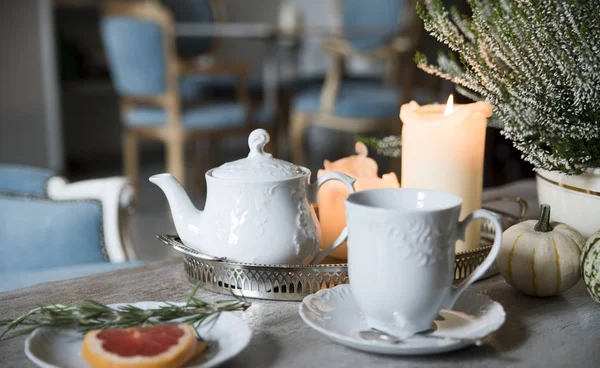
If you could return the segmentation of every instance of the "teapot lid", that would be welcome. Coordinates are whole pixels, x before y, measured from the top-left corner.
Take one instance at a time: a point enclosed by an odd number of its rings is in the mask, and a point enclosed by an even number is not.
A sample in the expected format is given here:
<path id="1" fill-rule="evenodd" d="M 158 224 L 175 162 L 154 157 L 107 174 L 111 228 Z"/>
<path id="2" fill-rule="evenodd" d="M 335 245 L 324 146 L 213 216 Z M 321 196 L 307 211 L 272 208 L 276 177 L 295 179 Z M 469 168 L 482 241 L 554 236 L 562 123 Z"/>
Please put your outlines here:
<path id="1" fill-rule="evenodd" d="M 277 180 L 302 176 L 304 172 L 301 167 L 280 159 L 273 158 L 271 154 L 264 151 L 264 147 L 270 140 L 269 134 L 263 129 L 256 129 L 249 134 L 248 143 L 250 150 L 249 157 L 226 163 L 212 170 L 212 176 L 216 178 L 234 180 L 259 182 Z"/>

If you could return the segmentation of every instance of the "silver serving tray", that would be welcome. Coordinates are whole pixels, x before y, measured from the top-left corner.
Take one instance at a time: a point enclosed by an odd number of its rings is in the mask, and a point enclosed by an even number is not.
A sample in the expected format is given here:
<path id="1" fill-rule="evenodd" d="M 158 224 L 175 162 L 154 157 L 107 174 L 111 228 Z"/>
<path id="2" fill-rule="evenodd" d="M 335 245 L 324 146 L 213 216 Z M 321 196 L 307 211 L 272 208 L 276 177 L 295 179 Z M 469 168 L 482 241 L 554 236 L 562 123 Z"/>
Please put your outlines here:
<path id="1" fill-rule="evenodd" d="M 324 288 L 331 288 L 341 284 L 349 283 L 346 263 L 329 263 L 317 265 L 268 265 L 232 262 L 225 259 L 202 254 L 184 245 L 177 236 L 167 235 L 159 235 L 158 239 L 184 255 L 184 269 L 190 281 L 194 283 L 200 281 L 202 288 L 218 293 L 261 299 L 291 301 L 300 301 L 306 296 Z M 476 249 L 456 254 L 455 275 L 455 283 L 462 281 L 484 260 L 489 253 L 494 236 L 494 230 L 491 224 L 486 220 L 481 220 L 481 247 Z M 519 197 L 500 197 L 485 201 L 486 204 L 501 201 L 510 201 L 519 205 L 519 214 L 517 215 L 495 210 L 490 210 L 500 217 L 504 229 L 524 220 L 527 210 L 527 203 Z M 495 264 L 482 278 L 488 277 L 497 274 Z M 335 259 L 326 258 L 324 262 L 335 262 Z"/>

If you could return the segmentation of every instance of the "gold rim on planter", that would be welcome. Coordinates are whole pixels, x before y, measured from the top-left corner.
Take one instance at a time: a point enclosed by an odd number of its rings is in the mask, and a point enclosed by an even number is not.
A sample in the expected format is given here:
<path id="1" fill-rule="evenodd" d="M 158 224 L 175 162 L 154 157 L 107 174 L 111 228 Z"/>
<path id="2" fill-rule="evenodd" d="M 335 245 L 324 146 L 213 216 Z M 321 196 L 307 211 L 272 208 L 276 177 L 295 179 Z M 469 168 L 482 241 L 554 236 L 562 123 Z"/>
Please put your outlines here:
<path id="1" fill-rule="evenodd" d="M 600 192 L 598 192 L 573 186 L 565 184 L 560 183 L 553 180 L 549 179 L 538 173 L 536 173 L 536 176 L 541 179 L 547 182 L 556 186 L 581 193 L 583 193 L 595 196 L 600 196 Z"/>
<path id="2" fill-rule="evenodd" d="M 233 294 L 249 298 L 289 301 L 301 301 L 304 297 L 324 288 L 332 288 L 338 285 L 349 283 L 346 263 L 337 264 L 303 265 L 263 265 L 216 260 L 208 260 L 197 252 L 185 246 L 175 237 L 168 237 L 171 241 L 166 241 L 163 235 L 162 240 L 184 255 L 184 269 L 190 281 L 194 283 L 200 281 L 202 288 L 221 294 Z M 476 249 L 456 254 L 455 273 L 455 283 L 462 281 L 485 259 L 490 250 L 494 235 L 493 226 L 487 221 L 482 219 L 481 228 L 481 247 Z M 516 203 L 520 206 L 519 216 L 495 210 L 490 210 L 500 217 L 504 229 L 524 220 L 527 209 L 527 203 L 519 197 L 500 197 L 485 202 L 511 201 Z M 482 278 L 495 275 L 497 271 L 495 265 Z M 324 261 L 332 261 L 327 257 Z"/>

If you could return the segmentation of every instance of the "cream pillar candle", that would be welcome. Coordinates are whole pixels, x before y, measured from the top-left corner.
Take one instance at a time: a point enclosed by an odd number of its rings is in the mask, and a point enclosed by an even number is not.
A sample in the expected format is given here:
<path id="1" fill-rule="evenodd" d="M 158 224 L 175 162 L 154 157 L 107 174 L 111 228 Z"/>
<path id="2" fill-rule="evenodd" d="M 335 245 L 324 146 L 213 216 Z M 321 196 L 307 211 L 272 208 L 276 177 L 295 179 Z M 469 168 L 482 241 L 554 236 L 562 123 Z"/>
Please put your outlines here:
<path id="1" fill-rule="evenodd" d="M 380 179 L 378 175 L 378 166 L 375 160 L 368 157 L 368 150 L 365 144 L 358 141 L 355 146 L 356 155 L 343 158 L 334 162 L 324 161 L 324 168 L 318 171 L 317 178 L 331 171 L 338 171 L 356 178 L 354 186 L 356 191 L 379 188 L 399 188 L 399 183 L 395 173 L 384 174 Z M 335 181 L 329 181 L 322 186 L 318 193 L 318 204 L 319 220 L 322 232 L 322 246 L 327 247 L 334 241 L 346 225 L 344 200 L 349 193 L 345 185 Z M 345 261 L 347 257 L 347 247 L 345 243 L 331 253 L 332 257 Z"/>
<path id="2" fill-rule="evenodd" d="M 461 219 L 466 215 L 481 207 L 484 150 L 487 119 L 492 113 L 492 108 L 488 103 L 480 102 L 452 107 L 452 96 L 450 96 L 447 106 L 441 105 L 432 105 L 420 106 L 414 101 L 401 106 L 400 117 L 403 123 L 402 134 L 402 165 L 401 186 L 407 188 L 418 188 L 440 190 L 460 196 L 463 200 Z M 458 241 L 456 252 L 473 249 L 479 246 L 480 223 L 474 222 L 469 226 L 465 242 Z"/>

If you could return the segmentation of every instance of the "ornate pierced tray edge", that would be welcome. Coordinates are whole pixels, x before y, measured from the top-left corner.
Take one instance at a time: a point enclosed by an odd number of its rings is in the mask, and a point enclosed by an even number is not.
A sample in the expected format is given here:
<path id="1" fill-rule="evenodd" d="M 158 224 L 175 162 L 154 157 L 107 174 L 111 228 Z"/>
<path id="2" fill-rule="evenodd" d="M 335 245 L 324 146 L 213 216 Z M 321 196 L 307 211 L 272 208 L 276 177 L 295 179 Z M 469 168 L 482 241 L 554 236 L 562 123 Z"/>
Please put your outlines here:
<path id="1" fill-rule="evenodd" d="M 347 272 L 347 264 L 293 265 L 278 265 L 254 264 L 225 261 L 212 261 L 194 257 L 193 250 L 180 243 L 181 249 L 173 248 L 184 254 L 184 269 L 191 282 L 201 281 L 204 289 L 223 294 L 233 294 L 250 298 L 273 300 L 300 301 L 307 295 L 311 294 L 321 289 L 349 283 Z M 482 222 L 481 240 L 489 244 L 473 250 L 456 253 L 455 279 L 453 283 L 458 283 L 468 276 L 487 256 L 491 248 L 491 237 L 493 236 L 487 228 L 488 224 Z M 516 216 L 503 212 L 492 210 L 500 217 L 505 228 L 511 225 L 523 220 L 527 211 L 527 203 L 519 197 L 500 197 L 492 201 L 509 201 L 518 203 L 520 207 L 520 215 Z M 495 264 L 480 279 L 488 278 L 498 273 Z M 247 274 L 255 274 L 252 279 Z M 187 248 L 185 252 L 181 250 Z"/>

